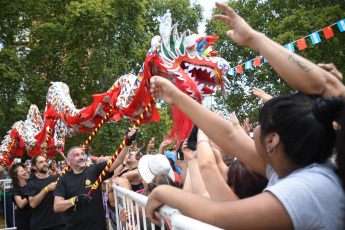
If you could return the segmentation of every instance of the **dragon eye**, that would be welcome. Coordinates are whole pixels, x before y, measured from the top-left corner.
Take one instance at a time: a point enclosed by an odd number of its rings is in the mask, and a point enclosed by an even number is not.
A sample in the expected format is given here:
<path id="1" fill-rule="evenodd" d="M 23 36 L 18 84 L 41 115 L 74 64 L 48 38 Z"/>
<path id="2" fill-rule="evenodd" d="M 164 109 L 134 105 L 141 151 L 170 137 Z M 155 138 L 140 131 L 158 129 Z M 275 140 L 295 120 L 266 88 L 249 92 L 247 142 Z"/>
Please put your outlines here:
<path id="1" fill-rule="evenodd" d="M 203 54 L 205 51 L 207 47 L 207 43 L 206 38 L 204 39 L 197 44 L 197 51 L 201 54 Z"/>

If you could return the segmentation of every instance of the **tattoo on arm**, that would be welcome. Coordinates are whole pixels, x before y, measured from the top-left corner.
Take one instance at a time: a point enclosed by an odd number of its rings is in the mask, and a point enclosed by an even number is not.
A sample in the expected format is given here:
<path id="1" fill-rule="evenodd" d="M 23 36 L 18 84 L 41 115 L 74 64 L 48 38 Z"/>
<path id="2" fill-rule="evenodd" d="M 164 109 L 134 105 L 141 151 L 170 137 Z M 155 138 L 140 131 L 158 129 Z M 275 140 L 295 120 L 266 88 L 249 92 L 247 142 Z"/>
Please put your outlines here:
<path id="1" fill-rule="evenodd" d="M 312 70 L 314 68 L 311 68 L 306 66 L 301 62 L 295 59 L 291 53 L 290 56 L 289 55 L 288 60 L 290 60 L 294 63 L 296 64 L 302 69 L 306 72 L 308 72 Z"/>

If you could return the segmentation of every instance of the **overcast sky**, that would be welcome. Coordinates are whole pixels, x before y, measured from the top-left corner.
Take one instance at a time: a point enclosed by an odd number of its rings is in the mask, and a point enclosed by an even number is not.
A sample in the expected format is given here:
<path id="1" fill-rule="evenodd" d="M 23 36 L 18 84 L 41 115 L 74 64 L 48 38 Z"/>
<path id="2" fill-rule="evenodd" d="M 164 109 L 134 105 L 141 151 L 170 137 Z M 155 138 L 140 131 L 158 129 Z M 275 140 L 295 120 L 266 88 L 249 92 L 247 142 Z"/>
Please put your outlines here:
<path id="1" fill-rule="evenodd" d="M 206 19 L 210 19 L 212 16 L 212 10 L 215 6 L 215 4 L 216 0 L 196 0 L 192 0 L 192 2 L 195 2 L 201 5 L 204 9 L 204 20 L 199 26 L 198 32 L 200 35 L 204 35 L 205 33 L 205 27 Z M 227 0 L 217 0 L 219 2 L 227 2 Z"/>

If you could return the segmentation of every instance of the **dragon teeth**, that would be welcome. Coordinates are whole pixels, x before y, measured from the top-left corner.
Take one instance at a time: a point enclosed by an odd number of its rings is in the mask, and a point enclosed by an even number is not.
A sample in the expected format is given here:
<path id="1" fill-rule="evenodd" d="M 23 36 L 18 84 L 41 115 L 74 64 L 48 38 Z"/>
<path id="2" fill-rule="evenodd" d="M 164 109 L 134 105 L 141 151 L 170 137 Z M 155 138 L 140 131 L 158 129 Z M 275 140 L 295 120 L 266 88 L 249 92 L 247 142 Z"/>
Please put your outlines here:
<path id="1" fill-rule="evenodd" d="M 204 84 L 199 84 L 201 85 L 197 85 L 197 88 L 200 93 L 201 94 L 202 94 L 202 90 L 204 86 Z"/>
<path id="2" fill-rule="evenodd" d="M 210 78 L 215 78 L 216 74 L 214 70 L 212 70 L 212 72 L 210 74 Z"/>
<path id="3" fill-rule="evenodd" d="M 188 67 L 188 71 L 193 70 L 195 66 L 192 64 L 191 63 Z"/>

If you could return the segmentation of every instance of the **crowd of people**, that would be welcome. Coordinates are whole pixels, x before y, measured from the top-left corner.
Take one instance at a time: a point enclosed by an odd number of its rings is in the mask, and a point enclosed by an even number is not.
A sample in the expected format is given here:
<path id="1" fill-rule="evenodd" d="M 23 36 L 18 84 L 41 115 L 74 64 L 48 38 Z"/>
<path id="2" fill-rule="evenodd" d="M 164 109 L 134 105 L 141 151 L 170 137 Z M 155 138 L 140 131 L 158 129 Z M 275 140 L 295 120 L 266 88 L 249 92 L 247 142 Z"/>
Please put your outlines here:
<path id="1" fill-rule="evenodd" d="M 222 113 L 210 111 L 180 91 L 167 79 L 154 75 L 150 81 L 150 92 L 154 98 L 158 98 L 176 106 L 188 116 L 198 128 L 195 149 L 185 140 L 179 145 L 175 140 L 166 138 L 160 145 L 156 154 L 150 153 L 154 147 L 154 137 L 149 141 L 145 154 L 143 148 L 137 149 L 131 147 L 138 129 L 129 130 L 130 139 L 111 165 L 109 157 L 101 157 L 96 160 L 85 154 L 84 149 L 76 145 L 67 151 L 63 161 L 57 162 L 54 158 L 49 165 L 45 156 L 37 156 L 24 164 L 17 163 L 2 169 L 1 179 L 11 177 L 13 186 L 11 191 L 3 191 L 2 197 L 14 201 L 17 206 L 16 221 L 17 229 L 108 229 L 106 217 L 113 227 L 121 226 L 136 229 L 143 225 L 142 219 L 146 219 L 147 229 L 151 229 L 150 221 L 158 227 L 162 224 L 157 210 L 164 204 L 179 210 L 186 216 L 226 229 L 345 229 L 344 158 L 344 112 L 345 88 L 342 82 L 342 75 L 332 64 L 322 64 L 316 65 L 302 57 L 290 52 L 261 33 L 251 28 L 233 9 L 222 3 L 215 3 L 226 14 L 213 16 L 233 28 L 227 32 L 227 36 L 241 46 L 247 46 L 260 53 L 283 79 L 299 92 L 293 94 L 274 97 L 257 88 L 252 89 L 253 94 L 261 98 L 264 104 L 260 113 L 259 125 L 254 129 L 252 138 L 250 134 L 252 127 L 246 118 L 241 125 L 235 113 L 231 113 L 228 119 L 223 119 Z M 140 210 L 135 216 L 135 221 L 131 221 L 126 202 L 115 197 L 112 188 L 112 183 L 148 197 L 144 215 Z M 108 192 L 100 185 L 90 197 L 87 193 L 105 168 L 110 172 L 103 178 L 108 180 Z M 170 220 L 164 218 L 164 224 L 167 230 L 171 228 Z M 60 176 L 67 164 L 71 167 L 68 172 Z M 120 215 L 120 222 L 116 222 L 115 214 Z M 9 218 L 7 226 L 14 225 Z M 114 206 L 121 207 L 118 213 Z"/>

